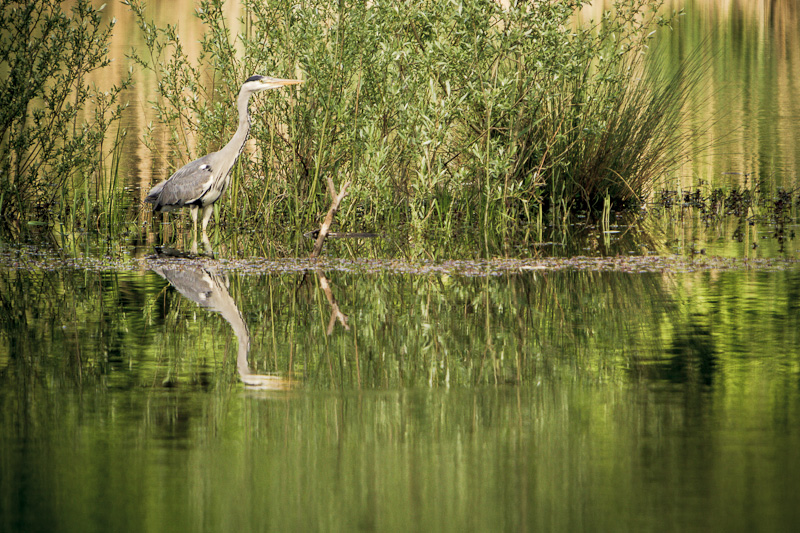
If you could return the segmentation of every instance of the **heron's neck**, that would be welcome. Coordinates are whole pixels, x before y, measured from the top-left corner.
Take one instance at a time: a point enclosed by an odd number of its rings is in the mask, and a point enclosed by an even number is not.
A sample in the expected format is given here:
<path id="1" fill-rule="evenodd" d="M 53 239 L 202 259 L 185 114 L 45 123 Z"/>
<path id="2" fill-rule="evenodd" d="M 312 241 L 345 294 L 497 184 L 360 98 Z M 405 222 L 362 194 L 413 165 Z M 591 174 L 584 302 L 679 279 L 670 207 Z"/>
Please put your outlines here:
<path id="1" fill-rule="evenodd" d="M 229 153 L 236 157 L 240 154 L 248 137 L 250 126 L 250 122 L 248 110 L 249 93 L 240 92 L 237 100 L 238 118 L 239 116 L 238 128 L 229 142 L 222 148 L 221 152 Z"/>

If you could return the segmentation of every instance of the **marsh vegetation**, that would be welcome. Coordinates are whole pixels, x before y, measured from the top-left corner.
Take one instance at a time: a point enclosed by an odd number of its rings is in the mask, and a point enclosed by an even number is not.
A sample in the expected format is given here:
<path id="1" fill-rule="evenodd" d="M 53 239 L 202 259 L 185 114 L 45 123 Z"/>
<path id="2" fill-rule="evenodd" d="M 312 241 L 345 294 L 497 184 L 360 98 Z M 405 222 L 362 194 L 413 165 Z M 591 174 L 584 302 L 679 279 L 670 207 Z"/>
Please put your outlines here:
<path id="1" fill-rule="evenodd" d="M 155 124 L 143 138 L 148 147 L 173 169 L 222 145 L 235 127 L 231 104 L 242 80 L 257 71 L 307 79 L 301 89 L 257 103 L 254 156 L 240 161 L 221 217 L 230 230 L 255 229 L 265 235 L 289 229 L 303 233 L 316 225 L 327 207 L 327 182 L 353 181 L 337 222 L 349 231 L 400 229 L 418 238 L 459 235 L 541 235 L 543 225 L 566 225 L 577 210 L 601 220 L 603 210 L 644 202 L 660 179 L 684 159 L 693 139 L 680 111 L 692 95 L 708 57 L 698 53 L 671 67 L 648 59 L 654 35 L 673 22 L 661 3 L 621 0 L 594 19 L 577 16 L 583 1 L 541 3 L 464 0 L 451 5 L 439 2 L 412 3 L 316 1 L 300 4 L 269 0 L 245 0 L 237 31 L 231 30 L 222 0 L 202 0 L 195 11 L 203 27 L 199 55 L 190 56 L 176 26 L 152 23 L 142 1 L 125 1 L 133 14 L 143 43 L 128 53 L 136 70 L 155 82 Z M 35 15 L 47 11 L 74 43 L 67 49 L 81 61 L 55 51 L 28 57 L 29 49 L 13 47 L 14 33 L 3 32 L 11 76 L 6 93 L 15 95 L 13 80 L 29 79 L 26 103 L 4 108 L 14 112 L 3 138 L 6 169 L 3 185 L 3 226 L 17 228 L 31 222 L 112 234 L 141 230 L 142 221 L 119 175 L 119 148 L 125 136 L 117 121 L 124 105 L 118 98 L 130 78 L 106 92 L 93 91 L 84 83 L 88 73 L 107 67 L 106 46 L 113 25 L 102 25 L 99 12 L 83 0 L 68 15 L 59 4 L 42 0 L 25 8 L 3 9 L 9 29 L 27 23 L 25 31 L 43 34 L 42 45 L 66 39 L 48 35 L 50 18 Z"/>
<path id="2" fill-rule="evenodd" d="M 52 224 L 58 219 L 63 224 L 112 231 L 119 219 L 115 216 L 123 199 L 121 184 L 117 181 L 119 152 L 126 134 L 115 127 L 126 105 L 119 95 L 132 84 L 130 76 L 121 78 L 108 90 L 102 91 L 88 82 L 88 77 L 109 67 L 108 44 L 115 23 L 103 20 L 102 8 L 97 8 L 88 0 L 78 0 L 70 5 L 56 0 L 39 0 L 21 3 L 3 0 L 0 12 L 0 195 L 0 228 L 19 232 L 25 224 Z"/>

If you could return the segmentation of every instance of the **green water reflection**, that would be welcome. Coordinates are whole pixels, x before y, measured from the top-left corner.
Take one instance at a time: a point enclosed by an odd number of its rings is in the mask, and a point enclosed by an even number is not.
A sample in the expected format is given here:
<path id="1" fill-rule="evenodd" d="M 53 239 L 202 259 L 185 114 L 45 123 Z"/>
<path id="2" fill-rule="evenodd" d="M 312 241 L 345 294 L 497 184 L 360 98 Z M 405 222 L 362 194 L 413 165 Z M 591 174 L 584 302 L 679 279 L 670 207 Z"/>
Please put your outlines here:
<path id="1" fill-rule="evenodd" d="M 146 262 L 137 271 L 74 267 L 65 262 L 15 268 L 16 257 L 0 265 L 0 531 L 295 531 L 299 530 L 790 531 L 800 522 L 800 269 L 786 262 L 783 270 L 708 270 L 675 274 L 545 270 L 485 277 L 450 273 L 347 272 L 345 268 L 305 272 L 222 270 L 212 264 Z M 536 243 L 486 239 L 478 229 L 416 244 L 406 237 L 329 241 L 324 252 L 332 258 L 428 258 L 432 260 L 481 257 L 681 255 L 685 257 L 797 258 L 797 178 L 800 165 L 800 37 L 796 2 L 674 1 L 667 7 L 687 9 L 674 28 L 658 37 L 673 66 L 700 45 L 715 48 L 705 90 L 686 110 L 698 125 L 711 121 L 710 137 L 727 141 L 716 151 L 686 155 L 691 161 L 662 184 L 677 199 L 661 218 L 639 223 L 616 217 L 610 233 L 580 226 L 546 230 Z M 281 241 L 215 227 L 215 250 L 224 260 L 306 256 L 303 228 L 289 228 Z M 122 163 L 126 190 L 136 199 L 164 174 L 140 143 L 129 142 Z M 753 193 L 753 204 L 737 215 L 685 208 L 684 193 L 699 190 L 708 199 L 715 188 Z M 111 248 L 152 242 L 137 228 L 130 237 L 92 249 L 82 235 L 55 233 L 56 253 L 91 260 Z M 115 47 L 123 71 L 124 52 L 137 37 L 123 4 L 108 4 L 107 15 L 120 17 Z M 778 235 L 773 199 L 780 188 L 793 193 L 784 234 Z M 154 2 L 160 9 L 186 9 L 181 31 L 200 35 L 190 19 L 194 3 Z M 140 138 L 146 128 L 143 112 L 128 116 L 129 139 Z M 152 83 L 139 83 L 132 101 L 153 100 Z"/>
<path id="2" fill-rule="evenodd" d="M 198 303 L 175 276 L 146 272 L 95 273 L 76 269 L 0 272 L 2 312 L 0 335 L 0 530 L 90 530 L 243 530 L 696 530 L 787 529 L 800 518 L 795 496 L 800 488 L 800 345 L 800 272 L 707 272 L 684 275 L 554 272 L 484 278 L 326 272 L 331 301 L 319 274 L 224 274 L 187 268 L 180 275 L 206 284 L 206 303 L 227 294 L 233 310 Z M 252 390 L 247 374 L 292 379 L 288 390 Z M 330 324 L 333 300 L 347 319 Z"/>

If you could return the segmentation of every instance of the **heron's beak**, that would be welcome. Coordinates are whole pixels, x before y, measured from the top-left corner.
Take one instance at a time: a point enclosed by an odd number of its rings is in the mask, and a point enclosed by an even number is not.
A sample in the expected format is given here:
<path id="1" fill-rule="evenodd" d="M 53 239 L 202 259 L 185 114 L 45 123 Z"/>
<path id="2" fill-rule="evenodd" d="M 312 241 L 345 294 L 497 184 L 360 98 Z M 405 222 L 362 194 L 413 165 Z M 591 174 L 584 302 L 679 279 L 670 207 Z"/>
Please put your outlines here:
<path id="1" fill-rule="evenodd" d="M 301 84 L 305 80 L 289 79 L 285 79 L 266 77 L 261 80 L 263 86 L 262 90 L 273 89 L 291 85 Z"/>

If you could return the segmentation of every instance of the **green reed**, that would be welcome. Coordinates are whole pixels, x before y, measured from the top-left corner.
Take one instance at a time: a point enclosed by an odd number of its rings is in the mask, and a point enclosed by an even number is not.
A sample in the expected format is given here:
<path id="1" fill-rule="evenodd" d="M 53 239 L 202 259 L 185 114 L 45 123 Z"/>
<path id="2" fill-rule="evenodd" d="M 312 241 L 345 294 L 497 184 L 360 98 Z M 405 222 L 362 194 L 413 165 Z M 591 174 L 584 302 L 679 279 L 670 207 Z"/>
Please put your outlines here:
<path id="1" fill-rule="evenodd" d="M 565 225 L 574 209 L 602 210 L 607 196 L 613 206 L 642 200 L 656 181 L 676 165 L 690 139 L 681 128 L 681 110 L 704 65 L 698 58 L 673 71 L 645 62 L 653 34 L 671 22 L 659 15 L 660 1 L 620 0 L 597 21 L 576 21 L 580 0 L 548 3 L 513 2 L 506 8 L 490 0 L 430 1 L 408 3 L 316 0 L 297 5 L 275 0 L 245 0 L 241 32 L 235 35 L 226 27 L 222 0 L 202 0 L 196 14 L 206 26 L 197 63 L 189 60 L 174 26 L 159 28 L 147 21 L 143 3 L 130 0 L 147 45 L 132 58 L 158 78 L 159 98 L 155 105 L 159 120 L 168 126 L 170 147 L 176 166 L 223 144 L 236 126 L 232 103 L 241 80 L 254 73 L 306 79 L 301 87 L 274 92 L 251 103 L 257 151 L 238 165 L 229 201 L 219 207 L 228 225 L 271 233 L 278 229 L 308 230 L 321 220 L 328 202 L 327 175 L 337 184 L 349 179 L 354 183 L 337 219 L 342 228 L 354 230 L 405 229 L 413 240 L 477 231 L 485 235 L 506 235 L 550 222 Z"/>
<path id="2" fill-rule="evenodd" d="M 24 3 L 3 0 L 0 12 L 0 71 L 3 75 L 0 87 L 0 229 L 17 234 L 30 225 L 48 225 L 55 220 L 71 220 L 84 227 L 96 226 L 93 215 L 102 199 L 96 194 L 106 178 L 101 161 L 114 150 L 102 143 L 125 107 L 119 100 L 119 94 L 131 84 L 128 76 L 110 89 L 101 90 L 86 83 L 88 75 L 110 65 L 107 49 L 114 23 L 103 24 L 101 7 L 95 9 L 88 0 L 77 0 L 68 7 L 56 0 L 36 0 Z"/>

